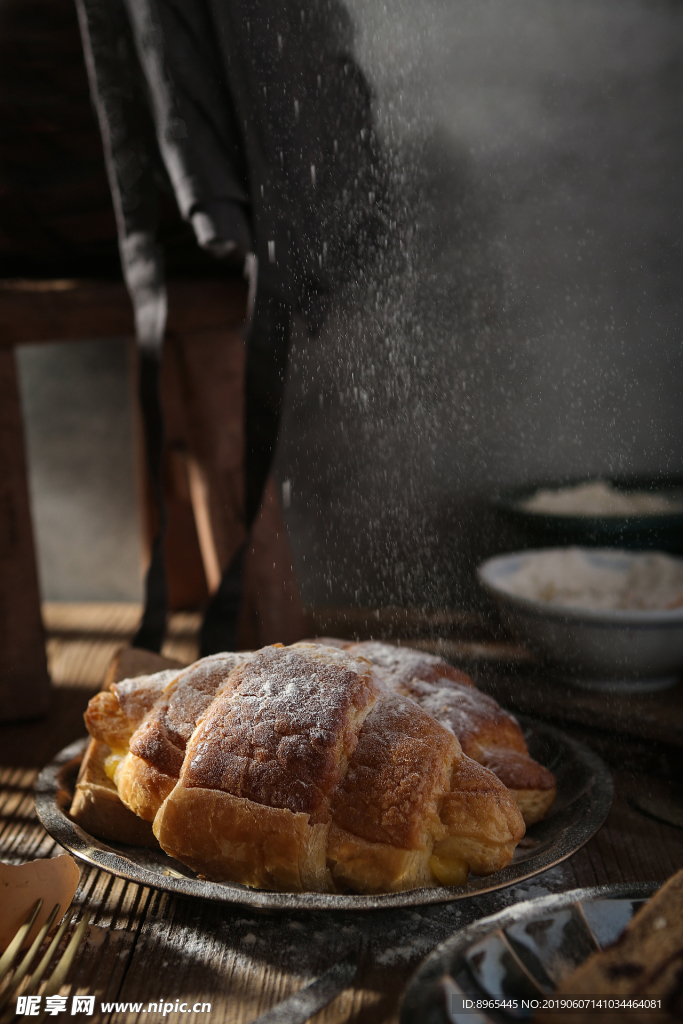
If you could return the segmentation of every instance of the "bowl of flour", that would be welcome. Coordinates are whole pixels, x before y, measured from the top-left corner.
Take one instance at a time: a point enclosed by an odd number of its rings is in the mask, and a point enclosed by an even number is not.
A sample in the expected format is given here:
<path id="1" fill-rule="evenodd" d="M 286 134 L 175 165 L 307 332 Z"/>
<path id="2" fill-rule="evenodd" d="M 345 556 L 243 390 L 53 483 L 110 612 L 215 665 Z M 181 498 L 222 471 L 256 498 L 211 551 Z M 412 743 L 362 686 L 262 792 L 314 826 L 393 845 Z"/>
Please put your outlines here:
<path id="1" fill-rule="evenodd" d="M 508 528 L 512 530 L 511 543 L 515 548 L 580 546 L 625 548 L 631 550 L 654 550 L 683 555 L 683 478 L 630 478 L 612 479 L 594 477 L 582 480 L 528 484 L 504 491 L 493 500 L 493 506 Z"/>
<path id="2" fill-rule="evenodd" d="M 608 481 L 596 479 L 561 487 L 540 487 L 525 497 L 521 497 L 517 503 L 520 510 L 545 515 L 606 518 L 671 515 L 683 513 L 683 492 L 672 490 L 648 490 L 644 488 L 618 488 Z"/>
<path id="3" fill-rule="evenodd" d="M 523 640 L 557 668 L 569 680 L 588 688 L 616 691 L 644 692 L 675 685 L 683 669 L 683 559 L 661 552 L 571 546 L 518 552 L 490 558 L 477 569 L 480 582 L 497 603 L 504 621 Z"/>

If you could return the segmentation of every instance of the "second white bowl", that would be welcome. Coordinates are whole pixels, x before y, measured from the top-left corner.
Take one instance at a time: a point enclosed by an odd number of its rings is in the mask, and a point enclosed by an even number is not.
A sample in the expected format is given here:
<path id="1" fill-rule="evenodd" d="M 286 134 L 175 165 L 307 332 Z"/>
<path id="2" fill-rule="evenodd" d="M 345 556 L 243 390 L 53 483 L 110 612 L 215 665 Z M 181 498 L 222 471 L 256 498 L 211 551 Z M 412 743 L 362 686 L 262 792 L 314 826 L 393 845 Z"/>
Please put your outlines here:
<path id="1" fill-rule="evenodd" d="M 607 690 L 647 691 L 674 685 L 683 667 L 683 607 L 667 608 L 597 607 L 610 587 L 619 588 L 619 579 L 630 580 L 646 558 L 652 563 L 652 553 L 631 552 L 612 549 L 573 548 L 532 550 L 497 556 L 486 561 L 478 569 L 479 580 L 497 602 L 504 620 L 516 634 L 580 685 Z M 574 595 L 568 595 L 567 572 L 570 554 L 585 561 L 587 588 L 583 606 L 580 586 Z M 683 559 L 657 554 L 658 564 L 676 582 L 679 570 L 683 581 Z"/>

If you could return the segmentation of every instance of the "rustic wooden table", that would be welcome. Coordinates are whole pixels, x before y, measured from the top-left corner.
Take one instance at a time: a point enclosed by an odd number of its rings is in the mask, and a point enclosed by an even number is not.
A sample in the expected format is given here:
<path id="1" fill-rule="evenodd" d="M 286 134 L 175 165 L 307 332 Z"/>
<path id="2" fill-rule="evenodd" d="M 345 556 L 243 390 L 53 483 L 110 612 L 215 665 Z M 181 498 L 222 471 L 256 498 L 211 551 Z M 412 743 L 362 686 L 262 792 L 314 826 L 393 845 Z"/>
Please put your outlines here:
<path id="1" fill-rule="evenodd" d="M 96 1020 L 153 1022 L 155 1015 L 134 1011 L 100 1010 L 101 1003 L 210 1002 L 211 1012 L 167 1013 L 163 1020 L 238 1024 L 249 1021 L 317 976 L 349 950 L 364 950 L 355 983 L 313 1019 L 316 1023 L 397 1021 L 402 994 L 413 970 L 430 950 L 459 927 L 522 899 L 585 885 L 665 879 L 683 865 L 683 830 L 645 815 L 633 803 L 633 794 L 656 791 L 679 770 L 683 748 L 594 731 L 575 724 L 568 728 L 596 748 L 613 767 L 616 795 L 612 811 L 601 832 L 568 861 L 523 884 L 495 894 L 441 906 L 359 914 L 257 914 L 242 908 L 218 906 L 159 893 L 82 865 L 73 928 L 86 908 L 94 915 L 88 938 L 63 993 L 96 995 Z M 15 863 L 60 852 L 36 820 L 31 789 L 40 768 L 68 743 L 84 734 L 82 714 L 89 697 L 100 685 L 113 654 L 134 628 L 137 611 L 131 608 L 94 606 L 77 609 L 47 607 L 48 657 L 54 685 L 53 704 L 47 718 L 0 727 L 0 859 Z M 196 622 L 192 616 L 175 616 L 165 653 L 187 661 L 193 657 Z"/>

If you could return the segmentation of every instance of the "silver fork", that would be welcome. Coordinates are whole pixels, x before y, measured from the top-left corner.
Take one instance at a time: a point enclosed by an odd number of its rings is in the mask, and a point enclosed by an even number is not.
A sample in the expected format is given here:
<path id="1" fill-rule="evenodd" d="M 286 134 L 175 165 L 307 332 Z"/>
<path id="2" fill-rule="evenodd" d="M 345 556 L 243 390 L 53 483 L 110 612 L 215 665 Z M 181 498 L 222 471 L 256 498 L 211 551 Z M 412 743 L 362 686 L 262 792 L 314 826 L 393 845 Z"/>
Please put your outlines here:
<path id="1" fill-rule="evenodd" d="M 60 906 L 56 904 L 28 950 L 19 962 L 18 957 L 21 949 L 34 924 L 44 901 L 39 898 L 0 959 L 0 987 L 4 983 L 14 963 L 14 972 L 6 988 L 0 995 L 0 1024 L 7 1024 L 15 1014 L 10 1002 L 35 961 L 46 937 L 59 914 Z M 89 923 L 90 914 L 86 913 L 80 922 L 47 982 L 43 993 L 44 997 L 56 994 L 66 978 Z M 60 926 L 22 991 L 22 995 L 32 995 L 43 980 L 51 960 L 70 922 L 68 915 Z"/>

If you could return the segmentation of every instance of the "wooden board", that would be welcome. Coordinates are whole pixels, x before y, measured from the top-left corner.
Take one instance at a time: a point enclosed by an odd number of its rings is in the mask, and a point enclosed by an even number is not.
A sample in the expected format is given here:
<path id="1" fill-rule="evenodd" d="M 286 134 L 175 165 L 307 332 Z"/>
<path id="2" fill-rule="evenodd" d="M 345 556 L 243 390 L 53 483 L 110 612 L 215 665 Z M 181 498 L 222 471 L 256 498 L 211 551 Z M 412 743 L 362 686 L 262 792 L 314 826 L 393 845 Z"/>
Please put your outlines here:
<path id="1" fill-rule="evenodd" d="M 48 651 L 51 677 L 56 684 L 80 685 L 87 688 L 99 688 L 112 661 L 123 646 L 127 646 L 137 630 L 142 613 L 142 606 L 134 603 L 118 602 L 105 603 L 91 602 L 45 602 L 42 607 L 45 626 L 48 633 Z M 198 639 L 201 617 L 199 613 L 178 612 L 169 615 L 167 634 L 161 654 L 182 664 L 188 664 L 198 658 Z"/>
<path id="2" fill-rule="evenodd" d="M 88 339 L 129 335 L 134 333 L 132 306 L 123 281 L 54 280 L 42 281 L 8 279 L 0 281 L 0 346 L 5 347 L 28 342 Z M 244 321 L 246 302 L 246 283 L 239 279 L 227 278 L 223 280 L 174 280 L 168 282 L 169 313 L 168 318 L 168 333 L 228 329 Z"/>
<path id="3" fill-rule="evenodd" d="M 478 685 L 510 709 L 559 722 L 575 723 L 593 729 L 602 729 L 624 735 L 683 747 L 683 683 L 669 689 L 647 694 L 620 694 L 591 691 L 568 685 L 547 671 L 535 667 L 527 671 L 480 667 L 474 673 Z"/>

